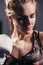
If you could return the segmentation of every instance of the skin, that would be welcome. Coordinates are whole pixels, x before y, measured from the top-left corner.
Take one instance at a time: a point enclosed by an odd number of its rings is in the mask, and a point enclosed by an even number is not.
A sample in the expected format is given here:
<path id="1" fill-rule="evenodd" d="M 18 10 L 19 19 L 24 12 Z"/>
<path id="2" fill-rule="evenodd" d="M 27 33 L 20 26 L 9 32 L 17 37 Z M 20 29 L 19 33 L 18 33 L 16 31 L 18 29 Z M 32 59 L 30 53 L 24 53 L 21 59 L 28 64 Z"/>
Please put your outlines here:
<path id="1" fill-rule="evenodd" d="M 31 3 L 33 2 L 27 2 L 29 3 L 22 4 L 23 9 L 24 11 L 23 16 L 26 16 L 27 20 L 26 22 L 27 26 L 23 26 L 23 21 L 19 21 L 21 22 L 19 24 L 16 20 L 16 28 L 19 41 L 20 42 L 16 42 L 16 44 L 14 44 L 12 52 L 12 55 L 18 59 L 30 51 L 31 51 L 32 47 L 32 43 L 31 39 L 33 31 L 34 25 L 35 25 L 36 17 L 36 11 L 35 4 Z M 39 34 L 40 40 L 43 46 L 43 32 L 40 32 Z M 34 65 L 39 65 L 40 64 L 39 60 L 38 62 L 35 62 Z M 38 33 L 38 31 L 35 32 Z M 16 48 L 14 48 L 15 45 Z M 14 32 L 13 30 L 13 32 L 12 35 Z M 23 44 L 22 45 L 22 43 L 23 43 Z"/>

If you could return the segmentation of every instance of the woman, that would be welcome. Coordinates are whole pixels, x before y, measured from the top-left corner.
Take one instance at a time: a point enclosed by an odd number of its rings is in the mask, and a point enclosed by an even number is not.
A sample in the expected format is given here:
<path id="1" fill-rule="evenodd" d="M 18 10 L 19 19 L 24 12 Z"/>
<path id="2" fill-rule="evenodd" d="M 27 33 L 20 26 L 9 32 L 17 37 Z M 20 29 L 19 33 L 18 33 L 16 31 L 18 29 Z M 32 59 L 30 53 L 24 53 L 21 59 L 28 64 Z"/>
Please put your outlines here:
<path id="1" fill-rule="evenodd" d="M 13 38 L 13 44 L 14 42 L 13 46 L 17 47 L 13 50 L 12 51 L 12 56 L 14 56 L 18 61 L 19 59 L 19 64 L 22 65 L 39 65 L 41 60 L 42 58 L 43 60 L 42 55 L 43 41 L 43 32 L 39 32 L 35 30 L 34 29 L 36 18 L 36 7 L 37 3 L 36 5 L 36 0 L 12 0 L 10 3 L 9 1 L 8 8 L 10 11 L 14 11 L 15 14 L 14 15 L 9 17 L 10 23 L 11 25 L 11 21 L 14 27 L 11 29 L 13 30 L 11 36 Z M 16 39 L 16 41 L 14 41 L 15 37 Z M 12 65 L 13 61 L 10 63 Z M 12 5 L 12 6 L 11 7 L 11 5 Z"/>

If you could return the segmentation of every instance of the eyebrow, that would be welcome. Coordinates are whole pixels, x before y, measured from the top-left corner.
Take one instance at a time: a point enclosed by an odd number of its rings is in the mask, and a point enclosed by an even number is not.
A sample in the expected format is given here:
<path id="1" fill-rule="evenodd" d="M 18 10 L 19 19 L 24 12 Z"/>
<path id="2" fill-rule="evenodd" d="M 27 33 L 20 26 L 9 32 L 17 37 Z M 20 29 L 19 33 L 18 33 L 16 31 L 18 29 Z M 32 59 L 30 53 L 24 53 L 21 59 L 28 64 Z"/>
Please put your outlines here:
<path id="1" fill-rule="evenodd" d="M 35 14 L 35 12 L 32 13 L 28 15 L 24 15 L 24 14 L 20 16 L 27 16 L 27 17 Z"/>
<path id="2" fill-rule="evenodd" d="M 34 15 L 35 13 L 35 12 L 31 14 L 29 15 Z"/>
<path id="3" fill-rule="evenodd" d="M 16 16 L 19 18 L 23 17 L 22 16 L 26 17 L 25 16 L 27 17 L 35 14 L 35 12 L 31 13 L 33 14 L 28 15 L 24 15 L 24 14 Z"/>
<path id="4" fill-rule="evenodd" d="M 24 15 L 24 16 L 28 16 L 26 17 L 36 14 L 34 13 L 36 12 L 32 13 L 28 15 Z"/>

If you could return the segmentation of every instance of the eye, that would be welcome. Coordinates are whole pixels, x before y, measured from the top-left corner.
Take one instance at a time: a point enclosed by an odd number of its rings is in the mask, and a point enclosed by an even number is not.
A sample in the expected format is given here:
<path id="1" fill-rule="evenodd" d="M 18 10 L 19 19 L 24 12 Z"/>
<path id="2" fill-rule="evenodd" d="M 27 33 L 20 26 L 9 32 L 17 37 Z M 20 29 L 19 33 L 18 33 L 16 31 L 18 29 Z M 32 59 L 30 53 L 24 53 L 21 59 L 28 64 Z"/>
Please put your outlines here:
<path id="1" fill-rule="evenodd" d="M 25 24 L 26 26 L 26 22 L 28 18 L 28 16 L 22 15 L 20 16 L 18 16 L 17 19 L 20 24 L 24 25 Z"/>
<path id="2" fill-rule="evenodd" d="M 30 18 L 34 18 L 35 16 L 34 12 L 33 14 L 30 15 Z"/>
<path id="3" fill-rule="evenodd" d="M 18 15 L 17 20 L 22 21 L 20 20 L 24 21 L 26 17 L 22 15 L 23 16 L 19 16 Z"/>
<path id="4" fill-rule="evenodd" d="M 17 18 L 18 22 L 22 24 L 23 22 L 23 17 L 22 16 L 18 16 Z"/>

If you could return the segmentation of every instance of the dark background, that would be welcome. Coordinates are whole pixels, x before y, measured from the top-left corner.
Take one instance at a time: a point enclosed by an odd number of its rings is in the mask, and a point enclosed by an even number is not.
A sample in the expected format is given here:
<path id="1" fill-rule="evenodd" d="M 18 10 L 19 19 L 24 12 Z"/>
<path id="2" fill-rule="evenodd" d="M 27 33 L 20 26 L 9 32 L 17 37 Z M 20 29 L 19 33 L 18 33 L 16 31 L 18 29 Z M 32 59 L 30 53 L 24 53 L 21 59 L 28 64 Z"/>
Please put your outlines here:
<path id="1" fill-rule="evenodd" d="M 37 17 L 36 22 L 36 26 L 35 26 L 37 30 L 42 31 L 43 31 L 43 0 L 37 0 L 38 4 L 37 5 Z"/>

